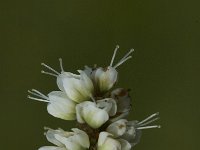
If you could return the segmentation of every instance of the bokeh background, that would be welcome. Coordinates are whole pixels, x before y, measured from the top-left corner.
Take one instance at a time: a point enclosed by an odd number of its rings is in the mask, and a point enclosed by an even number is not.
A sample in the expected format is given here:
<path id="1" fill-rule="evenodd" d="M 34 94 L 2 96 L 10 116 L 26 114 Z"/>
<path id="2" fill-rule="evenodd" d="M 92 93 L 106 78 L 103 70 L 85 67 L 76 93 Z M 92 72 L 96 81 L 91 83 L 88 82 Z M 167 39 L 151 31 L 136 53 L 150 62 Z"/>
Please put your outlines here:
<path id="1" fill-rule="evenodd" d="M 51 145 L 43 135 L 43 127 L 46 126 L 54 128 L 61 127 L 67 130 L 73 127 L 73 123 L 54 118 L 47 113 L 45 103 L 34 101 L 27 99 L 27 89 L 35 88 L 45 93 L 57 89 L 55 78 L 41 74 L 42 67 L 40 65 L 41 62 L 45 62 L 54 68 L 59 69 L 58 57 L 63 57 L 65 70 L 74 72 L 78 69 L 82 69 L 84 65 L 91 65 L 96 64 L 104 66 L 109 64 L 114 49 L 117 43 L 121 46 L 116 59 L 120 59 L 131 47 L 135 49 L 133 59 L 129 61 L 118 69 L 119 73 L 119 81 L 117 86 L 131 88 L 131 95 L 133 98 L 133 110 L 129 118 L 140 120 L 152 113 L 159 111 L 162 119 L 156 123 L 162 125 L 161 129 L 144 130 L 141 142 L 133 149 L 138 150 L 143 150 L 147 149 L 152 150 L 196 150 L 200 149 L 199 135 L 200 133 L 200 107 L 199 90 L 200 64 L 199 59 L 200 41 L 200 19 L 199 2 L 194 0 L 189 1 L 185 0 L 180 1 L 176 0 L 154 0 L 150 1 L 144 0 L 54 0 L 6 0 L 1 0 L 0 5 L 0 83 L 1 98 L 0 121 L 1 132 L 0 141 L 2 150 L 34 150 L 44 145 Z"/>

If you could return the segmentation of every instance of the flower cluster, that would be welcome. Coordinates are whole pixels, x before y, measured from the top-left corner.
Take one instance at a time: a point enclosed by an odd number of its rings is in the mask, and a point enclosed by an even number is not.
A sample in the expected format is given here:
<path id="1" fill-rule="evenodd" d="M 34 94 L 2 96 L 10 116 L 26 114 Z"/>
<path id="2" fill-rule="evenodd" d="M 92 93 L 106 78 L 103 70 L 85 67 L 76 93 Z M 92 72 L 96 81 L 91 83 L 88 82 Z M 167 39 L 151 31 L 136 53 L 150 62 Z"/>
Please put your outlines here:
<path id="1" fill-rule="evenodd" d="M 129 121 L 125 119 L 131 109 L 131 98 L 127 89 L 123 88 L 119 88 L 113 89 L 113 87 L 116 83 L 118 79 L 118 75 L 117 68 L 132 57 L 129 55 L 133 52 L 133 48 L 117 63 L 113 65 L 116 54 L 120 46 L 116 46 L 109 66 L 105 67 L 96 67 L 98 66 L 91 67 L 85 66 L 84 70 L 78 70 L 78 74 L 73 74 L 73 73 L 64 71 L 63 66 L 62 59 L 59 59 L 61 71 L 59 72 L 47 65 L 43 63 L 41 65 L 48 69 L 48 72 L 42 71 L 43 74 L 47 74 L 56 77 L 59 91 L 50 92 L 47 96 L 34 89 L 28 91 L 32 96 L 27 97 L 31 99 L 48 103 L 47 108 L 48 113 L 55 117 L 66 120 L 73 120 L 77 122 L 76 128 L 70 129 L 73 131 L 69 132 L 59 129 L 55 130 L 47 128 L 45 134 L 48 141 L 56 146 L 45 146 L 38 149 L 41 150 L 87 150 L 85 149 L 94 150 L 129 150 L 139 142 L 141 135 L 141 129 L 158 128 L 161 126 L 155 125 L 147 125 L 158 119 L 158 113 L 156 113 L 139 122 L 138 120 Z"/>

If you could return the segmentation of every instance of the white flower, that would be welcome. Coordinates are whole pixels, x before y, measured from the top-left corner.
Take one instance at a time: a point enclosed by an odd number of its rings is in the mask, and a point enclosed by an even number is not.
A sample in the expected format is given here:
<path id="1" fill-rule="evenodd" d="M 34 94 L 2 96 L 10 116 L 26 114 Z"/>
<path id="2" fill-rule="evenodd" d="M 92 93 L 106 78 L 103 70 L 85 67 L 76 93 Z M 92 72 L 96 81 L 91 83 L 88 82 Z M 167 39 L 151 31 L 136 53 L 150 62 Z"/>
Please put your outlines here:
<path id="1" fill-rule="evenodd" d="M 131 149 L 131 145 L 125 140 L 121 139 L 117 139 L 113 137 L 113 135 L 107 132 L 101 132 L 99 136 L 97 150 L 129 150 Z"/>
<path id="2" fill-rule="evenodd" d="M 159 119 L 160 118 L 155 116 L 157 116 L 160 114 L 158 113 L 154 113 L 142 121 L 140 122 L 136 120 L 134 121 L 128 121 L 125 119 L 121 119 L 115 122 L 114 122 L 107 127 L 106 131 L 112 134 L 115 138 L 119 138 L 119 137 L 128 141 L 133 146 L 139 143 L 141 135 L 141 130 L 145 129 L 156 128 L 160 128 L 160 126 L 158 125 L 146 126 L 149 124 Z M 153 117 L 157 117 L 155 118 Z"/>
<path id="3" fill-rule="evenodd" d="M 98 107 L 96 103 L 94 102 L 88 101 L 86 101 L 76 105 L 77 122 L 78 121 L 80 123 L 86 123 L 93 128 L 98 128 L 104 124 L 109 118 L 109 116 L 106 110 L 99 108 Z"/>
<path id="4" fill-rule="evenodd" d="M 83 71 L 79 70 L 80 76 L 79 76 L 70 75 L 62 77 L 62 74 L 61 77 L 58 77 L 58 80 L 62 80 L 62 82 L 61 82 L 64 89 L 64 90 L 71 99 L 78 103 L 85 101 L 90 99 L 93 93 L 94 88 L 91 80 Z M 62 79 L 59 79 L 60 78 Z"/>
<path id="5" fill-rule="evenodd" d="M 53 73 L 42 71 L 42 73 L 54 76 L 58 77 L 57 78 L 57 84 L 60 90 L 66 92 L 67 96 L 74 101 L 78 103 L 85 101 L 90 99 L 93 94 L 94 90 L 94 87 L 92 81 L 87 75 L 84 71 L 80 70 L 77 71 L 81 74 L 77 75 L 69 72 L 65 72 L 63 68 L 62 61 L 62 59 L 59 59 L 60 63 L 61 71 L 61 73 L 60 73 L 47 65 L 43 63 L 41 64 L 50 70 L 54 72 Z"/>
<path id="6" fill-rule="evenodd" d="M 117 66 L 118 67 L 126 61 L 131 58 L 132 58 L 132 56 L 128 56 L 133 52 L 133 49 L 130 50 L 117 64 L 113 66 L 114 59 L 118 49 L 120 49 L 119 48 L 118 44 L 116 47 L 113 55 L 109 66 L 105 68 L 100 67 L 93 71 L 91 75 L 92 79 L 93 78 L 95 85 L 99 88 L 96 90 L 99 90 L 101 92 L 105 92 L 112 88 L 114 84 L 115 84 L 117 80 L 118 72 L 116 70 Z M 87 72 L 92 71 L 86 68 L 86 69 Z"/>
<path id="7" fill-rule="evenodd" d="M 41 150 L 85 150 L 89 148 L 90 144 L 88 135 L 83 131 L 79 129 L 75 128 L 72 129 L 73 132 L 67 132 L 61 129 L 56 130 L 50 129 L 49 128 L 46 134 L 47 140 L 55 145 L 57 146 L 45 146 L 38 149 Z"/>
<path id="8" fill-rule="evenodd" d="M 48 113 L 55 117 L 60 118 L 66 120 L 75 120 L 76 118 L 76 113 L 75 109 L 76 103 L 69 98 L 64 92 L 58 91 L 54 91 L 49 93 L 48 96 L 46 96 L 40 92 L 34 89 L 31 90 L 33 91 L 27 91 L 30 93 L 35 96 L 39 97 L 39 98 L 28 96 L 28 98 L 39 101 L 46 102 L 48 103 L 47 107 Z"/>

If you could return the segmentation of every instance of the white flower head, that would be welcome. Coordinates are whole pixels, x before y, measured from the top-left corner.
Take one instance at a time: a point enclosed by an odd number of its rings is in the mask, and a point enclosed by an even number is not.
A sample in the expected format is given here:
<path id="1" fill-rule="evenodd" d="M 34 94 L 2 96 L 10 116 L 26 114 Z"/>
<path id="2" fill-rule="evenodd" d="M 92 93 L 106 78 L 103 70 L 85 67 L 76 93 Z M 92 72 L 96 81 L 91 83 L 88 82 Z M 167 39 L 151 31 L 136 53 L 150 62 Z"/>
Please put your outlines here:
<path id="1" fill-rule="evenodd" d="M 47 65 L 43 63 L 41 64 L 44 66 L 53 72 L 53 73 L 42 71 L 42 73 L 54 76 L 58 77 L 57 78 L 57 84 L 60 90 L 66 92 L 67 96 L 74 101 L 78 103 L 85 101 L 90 99 L 94 91 L 94 87 L 92 81 L 87 75 L 84 71 L 78 69 L 79 75 L 71 73 L 72 72 L 65 72 L 63 68 L 62 60 L 61 58 L 59 59 L 60 63 L 61 73 L 60 73 Z"/>
<path id="2" fill-rule="evenodd" d="M 60 118 L 66 120 L 75 120 L 76 118 L 76 113 L 75 109 L 76 103 L 69 98 L 64 92 L 60 91 L 54 91 L 49 93 L 48 96 L 46 96 L 40 92 L 34 89 L 31 90 L 33 91 L 28 91 L 28 92 L 37 97 L 28 96 L 28 98 L 39 101 L 46 102 L 48 103 L 47 107 L 48 113 L 55 117 Z"/>
<path id="3" fill-rule="evenodd" d="M 93 79 L 95 84 L 100 92 L 105 92 L 112 88 L 115 83 L 116 83 L 118 75 L 118 71 L 117 73 L 116 69 L 118 67 L 126 61 L 131 58 L 132 58 L 132 56 L 128 56 L 135 50 L 131 49 L 116 65 L 113 66 L 113 64 L 117 51 L 119 48 L 118 44 L 115 49 L 109 66 L 105 68 L 100 67 L 93 71 L 91 76 L 92 76 Z M 87 67 L 86 69 L 87 73 L 89 71 Z"/>
<path id="4" fill-rule="evenodd" d="M 75 128 L 72 129 L 73 132 L 67 132 L 61 129 L 54 130 L 49 128 L 48 127 L 48 131 L 46 133 L 47 140 L 57 146 L 45 146 L 40 148 L 39 150 L 85 150 L 89 148 L 90 144 L 88 135 L 83 131 L 79 129 Z"/>
<path id="5" fill-rule="evenodd" d="M 61 129 L 55 130 L 48 128 L 45 134 L 48 141 L 55 146 L 44 146 L 38 149 L 41 150 L 116 150 L 129 150 L 140 141 L 141 135 L 143 129 L 160 128 L 160 125 L 148 125 L 151 123 L 159 119 L 158 114 L 160 113 L 155 113 L 141 121 L 134 120 L 129 122 L 126 118 L 130 111 L 132 106 L 129 91 L 123 88 L 119 88 L 112 90 L 118 79 L 118 75 L 117 68 L 132 57 L 131 54 L 134 50 L 132 49 L 127 53 L 115 64 L 114 63 L 119 46 L 117 45 L 115 49 L 109 65 L 106 67 L 98 67 L 95 64 L 93 68 L 86 66 L 84 70 L 77 70 L 78 74 L 64 71 L 63 67 L 62 58 L 59 59 L 60 65 L 60 71 L 57 71 L 44 63 L 40 64 L 50 71 L 40 71 L 44 74 L 47 74 L 56 77 L 57 85 L 60 90 L 51 92 L 46 96 L 37 90 L 33 89 L 27 92 L 33 95 L 27 97 L 31 99 L 48 103 L 47 108 L 48 113 L 55 117 L 67 120 L 76 120 L 76 124 L 78 128 L 73 128 L 71 132 L 67 132 Z"/>
<path id="6" fill-rule="evenodd" d="M 94 102 L 88 101 L 86 101 L 76 105 L 77 122 L 78 121 L 80 123 L 86 123 L 91 127 L 96 129 L 97 128 L 98 128 L 104 124 L 109 118 L 109 116 L 106 110 L 99 108 L 98 107 L 96 103 Z"/>
<path id="7" fill-rule="evenodd" d="M 131 145 L 128 142 L 128 141 L 121 139 L 117 139 L 113 137 L 113 135 L 107 132 L 101 132 L 99 136 L 98 143 L 98 145 L 97 150 L 129 150 L 131 149 Z"/>

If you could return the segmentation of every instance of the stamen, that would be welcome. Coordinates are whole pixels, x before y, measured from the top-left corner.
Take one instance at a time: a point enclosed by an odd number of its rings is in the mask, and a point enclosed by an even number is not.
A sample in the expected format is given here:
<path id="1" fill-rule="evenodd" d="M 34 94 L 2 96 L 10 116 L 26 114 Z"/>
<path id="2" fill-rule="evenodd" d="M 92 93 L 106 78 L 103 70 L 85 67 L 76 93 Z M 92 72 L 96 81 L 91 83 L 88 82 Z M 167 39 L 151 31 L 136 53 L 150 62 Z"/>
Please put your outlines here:
<path id="1" fill-rule="evenodd" d="M 156 113 L 155 113 L 151 115 L 145 119 L 138 123 L 138 125 L 140 125 L 144 123 L 154 117 L 159 115 L 159 112 L 158 112 Z"/>
<path id="2" fill-rule="evenodd" d="M 113 63 L 118 49 L 119 49 L 119 45 L 117 45 L 114 51 L 110 64 L 111 67 Z"/>
<path id="3" fill-rule="evenodd" d="M 47 99 L 50 99 L 48 97 L 37 90 L 36 89 L 32 89 L 33 92 L 37 93 Z"/>
<path id="4" fill-rule="evenodd" d="M 129 56 L 124 59 L 118 62 L 113 68 L 116 68 L 125 62 L 129 59 L 133 57 L 131 56 Z"/>
<path id="5" fill-rule="evenodd" d="M 47 68 L 52 71 L 58 75 L 61 74 L 49 66 L 44 63 L 41 63 L 41 65 Z"/>
<path id="6" fill-rule="evenodd" d="M 28 89 L 28 93 L 29 93 L 35 96 L 42 98 L 45 98 L 43 96 L 29 90 Z"/>
<path id="7" fill-rule="evenodd" d="M 51 73 L 47 72 L 46 72 L 42 70 L 41 73 L 44 74 L 50 75 L 53 76 L 58 77 L 58 75 L 56 74 Z"/>
<path id="8" fill-rule="evenodd" d="M 155 118 L 145 123 L 141 124 L 140 125 L 140 126 L 144 126 L 149 124 L 161 118 L 158 117 L 156 118 Z"/>
<path id="9" fill-rule="evenodd" d="M 136 128 L 140 130 L 146 129 L 155 128 L 161 128 L 161 126 L 159 125 L 155 125 L 151 126 L 140 127 Z"/>
<path id="10" fill-rule="evenodd" d="M 62 60 L 62 58 L 59 58 L 60 65 L 61 71 L 62 72 L 64 72 Z"/>
<path id="11" fill-rule="evenodd" d="M 131 49 L 119 62 L 126 58 L 127 57 L 133 52 L 134 52 L 134 49 Z"/>
<path id="12" fill-rule="evenodd" d="M 32 97 L 28 95 L 27 97 L 30 99 L 38 101 L 50 103 L 48 102 L 50 101 L 42 99 L 38 98 Z"/>

